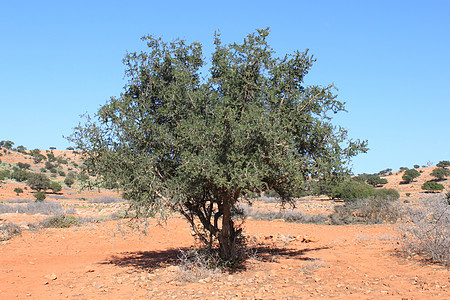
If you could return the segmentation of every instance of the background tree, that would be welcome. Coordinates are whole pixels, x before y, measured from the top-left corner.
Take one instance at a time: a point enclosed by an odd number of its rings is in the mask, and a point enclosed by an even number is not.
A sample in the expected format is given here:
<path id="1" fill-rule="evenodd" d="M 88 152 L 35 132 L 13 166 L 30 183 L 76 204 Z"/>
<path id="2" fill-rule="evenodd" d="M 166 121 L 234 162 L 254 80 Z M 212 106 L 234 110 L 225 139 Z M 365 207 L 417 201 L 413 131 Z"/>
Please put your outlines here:
<path id="1" fill-rule="evenodd" d="M 450 166 L 450 161 L 446 161 L 444 160 L 445 161 L 441 161 L 437 164 L 435 165 L 440 168 L 445 168 Z"/>
<path id="2" fill-rule="evenodd" d="M 53 193 L 57 193 L 61 191 L 62 189 L 62 187 L 60 183 L 53 181 L 51 181 L 49 187 L 52 191 Z"/>
<path id="3" fill-rule="evenodd" d="M 39 173 L 30 173 L 29 177 L 27 182 L 31 189 L 38 191 L 36 192 L 44 191 L 50 188 L 50 180 L 45 174 Z"/>
<path id="4" fill-rule="evenodd" d="M 442 168 L 436 168 L 429 174 L 434 177 L 438 180 L 443 180 L 448 176 L 450 176 L 450 169 Z"/>
<path id="5" fill-rule="evenodd" d="M 402 178 L 405 183 L 409 183 L 411 182 L 416 178 L 420 176 L 420 174 L 417 170 L 413 169 L 407 169 L 404 173 L 402 177 Z"/>
<path id="6" fill-rule="evenodd" d="M 178 211 L 189 221 L 200 240 L 212 249 L 216 240 L 219 245 L 219 254 L 226 260 L 234 259 L 240 230 L 232 217 L 232 211 L 238 211 L 235 206 L 249 193 L 259 193 L 272 189 L 278 193 L 283 204 L 291 202 L 293 196 L 304 190 L 308 179 L 329 172 L 348 172 L 348 163 L 352 157 L 366 150 L 366 142 L 348 140 L 346 130 L 332 124 L 330 115 L 344 110 L 344 104 L 336 99 L 333 86 L 305 86 L 304 78 L 315 60 L 306 52 L 298 51 L 280 58 L 274 56 L 274 52 L 267 41 L 268 30 L 259 30 L 246 38 L 242 44 L 222 45 L 220 36 L 216 33 L 209 76 L 205 77 L 202 47 L 199 43 L 188 44 L 181 39 L 168 43 L 148 35 L 142 39 L 148 46 L 147 52 L 127 54 L 124 60 L 129 81 L 122 96 L 112 99 L 100 108 L 95 119 L 87 118 L 86 123 L 77 127 L 70 139 L 84 154 L 86 171 L 97 176 L 97 185 L 118 186 L 125 191 L 133 209 L 142 217 L 158 211 L 163 215 L 168 209 Z"/>
<path id="7" fill-rule="evenodd" d="M 422 190 L 425 190 L 431 192 L 437 191 L 441 191 L 445 188 L 444 187 L 443 185 L 436 182 L 432 182 L 428 181 L 430 182 L 426 182 L 421 186 Z"/>

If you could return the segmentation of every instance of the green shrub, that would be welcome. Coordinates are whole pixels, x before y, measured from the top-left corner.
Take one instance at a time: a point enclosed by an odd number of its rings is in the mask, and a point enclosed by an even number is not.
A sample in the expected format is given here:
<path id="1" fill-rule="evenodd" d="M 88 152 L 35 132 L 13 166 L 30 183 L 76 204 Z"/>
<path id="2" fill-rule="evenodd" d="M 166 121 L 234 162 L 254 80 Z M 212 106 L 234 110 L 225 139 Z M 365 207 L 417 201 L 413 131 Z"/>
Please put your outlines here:
<path id="1" fill-rule="evenodd" d="M 409 183 L 411 182 L 416 178 L 420 176 L 420 174 L 417 170 L 413 169 L 409 169 L 405 171 L 402 177 L 404 183 Z"/>
<path id="2" fill-rule="evenodd" d="M 363 199 L 375 195 L 375 189 L 371 186 L 365 183 L 352 180 L 343 182 L 336 187 L 333 192 L 332 195 L 333 198 L 339 198 L 343 200 L 349 201 L 353 201 L 359 199 Z"/>
<path id="3" fill-rule="evenodd" d="M 46 190 L 50 187 L 50 180 L 45 174 L 39 173 L 31 173 L 29 176 L 28 180 L 28 184 L 32 189 L 37 191 Z"/>
<path id="4" fill-rule="evenodd" d="M 65 177 L 66 175 L 66 174 L 63 170 L 59 170 L 58 172 L 59 176 Z"/>
<path id="5" fill-rule="evenodd" d="M 435 165 L 440 168 L 445 168 L 450 166 L 450 161 L 441 161 L 437 164 Z"/>
<path id="6" fill-rule="evenodd" d="M 379 175 L 371 174 L 373 175 L 368 175 L 367 178 L 366 182 L 374 187 L 379 185 L 383 185 L 389 182 L 386 180 L 388 179 L 382 178 L 381 179 Z"/>
<path id="7" fill-rule="evenodd" d="M 61 191 L 62 189 L 62 185 L 57 182 L 52 181 L 50 184 L 49 188 L 54 192 L 52 193 L 57 193 Z"/>
<path id="8" fill-rule="evenodd" d="M 448 169 L 441 167 L 437 167 L 439 168 L 436 168 L 429 174 L 434 177 L 438 180 L 443 180 L 448 176 L 450 176 L 450 169 Z"/>
<path id="9" fill-rule="evenodd" d="M 1 170 L 0 173 L 0 180 L 4 180 L 8 178 L 10 178 L 11 174 L 9 170 Z"/>
<path id="10" fill-rule="evenodd" d="M 30 170 L 28 169 L 32 166 L 30 164 L 26 163 L 18 162 L 17 165 L 20 169 Z"/>
<path id="11" fill-rule="evenodd" d="M 33 194 L 34 198 L 35 196 L 36 202 L 41 202 L 45 200 L 46 196 L 45 192 L 39 191 Z"/>
<path id="12" fill-rule="evenodd" d="M 30 174 L 30 173 L 23 169 L 13 169 L 13 171 L 11 175 L 11 178 L 17 180 L 15 181 L 21 182 L 25 181 L 29 178 Z"/>
<path id="13" fill-rule="evenodd" d="M 69 187 L 71 187 L 75 182 L 75 180 L 71 177 L 67 176 L 64 181 L 65 184 Z"/>
<path id="14" fill-rule="evenodd" d="M 23 193 L 23 189 L 21 188 L 16 188 L 13 190 L 17 195 L 18 197 L 20 193 Z"/>
<path id="15" fill-rule="evenodd" d="M 436 182 L 432 182 L 428 181 L 430 182 L 426 182 L 421 186 L 422 190 L 431 191 L 440 191 L 444 189 L 444 187 L 443 185 Z"/>
<path id="16" fill-rule="evenodd" d="M 380 199 L 385 199 L 398 200 L 400 197 L 400 195 L 398 191 L 394 189 L 377 189 L 375 192 L 375 197 L 382 198 Z"/>
<path id="17" fill-rule="evenodd" d="M 40 225 L 45 228 L 67 228 L 73 226 L 79 226 L 80 224 L 79 220 L 75 217 L 70 215 L 66 215 L 62 214 L 57 216 L 50 217 L 41 221 Z"/>
<path id="18" fill-rule="evenodd" d="M 335 206 L 334 213 L 330 215 L 330 220 L 331 224 L 341 225 L 348 224 L 378 224 L 386 222 L 394 223 L 401 215 L 399 207 L 392 198 L 385 198 L 374 196 L 347 202 L 342 206 Z"/>

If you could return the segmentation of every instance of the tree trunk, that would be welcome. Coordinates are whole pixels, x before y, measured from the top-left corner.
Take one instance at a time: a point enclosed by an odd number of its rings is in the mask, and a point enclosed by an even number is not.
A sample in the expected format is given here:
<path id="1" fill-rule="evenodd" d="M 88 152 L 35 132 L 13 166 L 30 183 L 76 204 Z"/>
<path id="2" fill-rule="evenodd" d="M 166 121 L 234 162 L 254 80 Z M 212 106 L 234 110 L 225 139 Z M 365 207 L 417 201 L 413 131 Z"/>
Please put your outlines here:
<path id="1" fill-rule="evenodd" d="M 228 260 L 233 259 L 234 253 L 235 239 L 235 235 L 233 223 L 231 216 L 231 198 L 226 192 L 223 196 L 223 210 L 222 229 L 219 235 L 220 254 L 223 259 Z"/>

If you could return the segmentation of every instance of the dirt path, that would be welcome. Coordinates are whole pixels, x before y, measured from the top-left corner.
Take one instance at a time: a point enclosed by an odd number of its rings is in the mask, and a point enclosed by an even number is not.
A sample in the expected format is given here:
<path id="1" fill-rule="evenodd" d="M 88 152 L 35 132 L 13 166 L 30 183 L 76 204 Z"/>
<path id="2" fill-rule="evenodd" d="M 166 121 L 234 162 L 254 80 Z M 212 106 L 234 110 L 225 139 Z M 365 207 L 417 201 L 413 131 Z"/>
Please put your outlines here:
<path id="1" fill-rule="evenodd" d="M 388 225 L 370 226 L 336 226 L 295 224 L 275 221 L 247 221 L 246 232 L 250 240 L 260 243 L 254 257 L 247 262 L 245 270 L 233 273 L 210 274 L 202 277 L 187 276 L 176 265 L 179 248 L 189 248 L 194 240 L 185 221 L 180 219 L 172 219 L 162 228 L 153 221 L 146 236 L 135 233 L 122 236 L 117 229 L 117 222 L 108 222 L 66 229 L 47 229 L 34 232 L 26 231 L 22 235 L 0 245 L 0 299 L 162 299 L 185 298 L 224 299 L 304 299 L 308 298 L 367 299 L 450 299 L 450 274 L 447 269 L 437 265 L 424 265 L 419 261 L 400 257 L 395 250 L 394 231 Z"/>

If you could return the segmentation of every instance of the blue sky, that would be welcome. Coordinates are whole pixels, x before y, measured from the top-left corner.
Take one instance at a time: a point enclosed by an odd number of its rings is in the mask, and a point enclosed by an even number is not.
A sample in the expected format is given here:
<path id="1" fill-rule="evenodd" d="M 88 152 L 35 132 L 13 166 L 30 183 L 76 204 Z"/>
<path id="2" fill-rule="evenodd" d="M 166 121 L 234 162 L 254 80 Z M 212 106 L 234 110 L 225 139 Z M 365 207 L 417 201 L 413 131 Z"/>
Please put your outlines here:
<path id="1" fill-rule="evenodd" d="M 81 120 L 80 115 L 86 112 L 93 114 L 112 96 L 119 95 L 125 83 L 122 59 L 127 51 L 139 51 L 145 48 L 139 37 L 149 34 L 162 37 L 168 41 L 177 38 L 202 42 L 206 57 L 213 50 L 213 32 L 219 29 L 224 42 L 241 42 L 246 35 L 258 28 L 271 27 L 270 44 L 279 55 L 308 48 L 317 60 L 306 80 L 308 84 L 336 84 L 340 101 L 345 101 L 348 112 L 337 115 L 335 123 L 348 129 L 350 137 L 369 140 L 370 151 L 353 159 L 354 173 L 372 173 L 387 168 L 409 167 L 450 159 L 450 1 L 220 1 L 56 1 L 17 1 L 0 2 L 0 140 L 11 140 L 30 149 L 55 147 L 62 150 L 71 145 L 62 136 L 68 136 Z"/>

